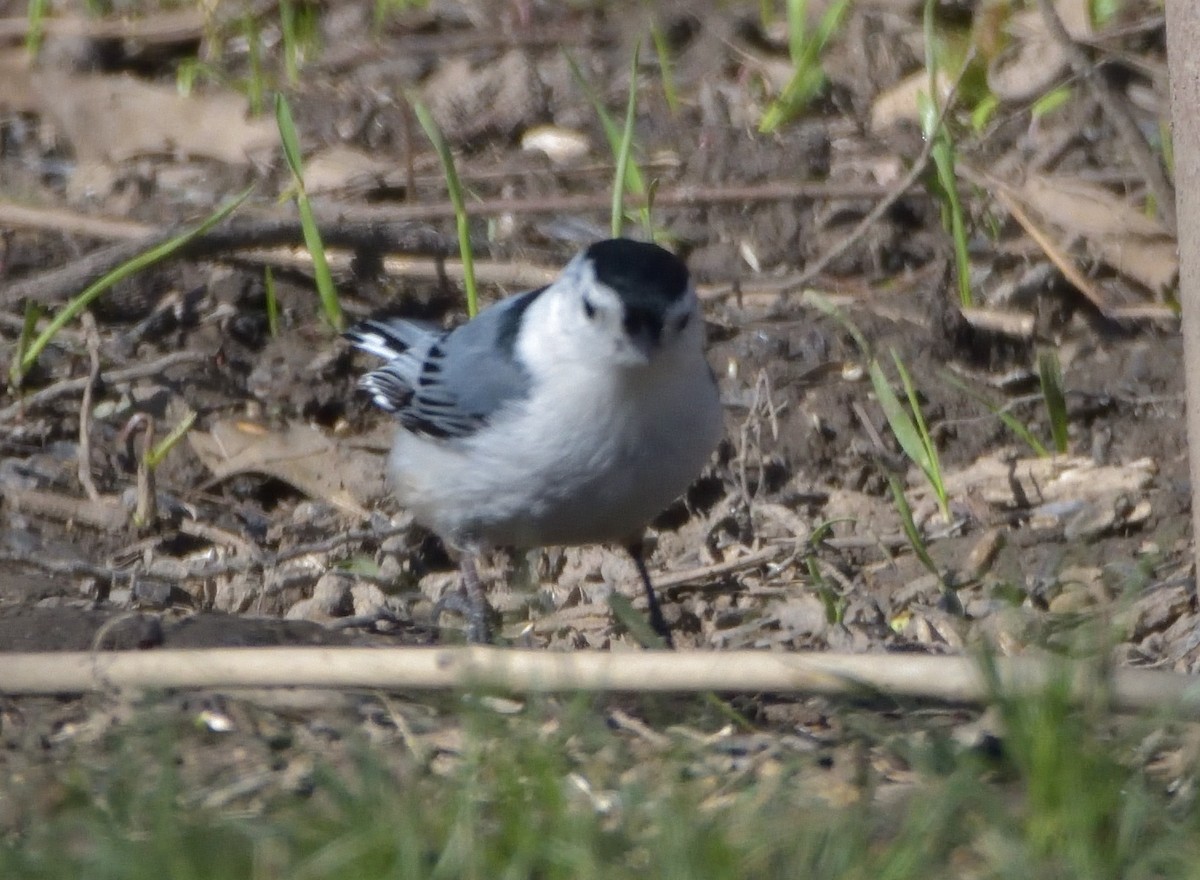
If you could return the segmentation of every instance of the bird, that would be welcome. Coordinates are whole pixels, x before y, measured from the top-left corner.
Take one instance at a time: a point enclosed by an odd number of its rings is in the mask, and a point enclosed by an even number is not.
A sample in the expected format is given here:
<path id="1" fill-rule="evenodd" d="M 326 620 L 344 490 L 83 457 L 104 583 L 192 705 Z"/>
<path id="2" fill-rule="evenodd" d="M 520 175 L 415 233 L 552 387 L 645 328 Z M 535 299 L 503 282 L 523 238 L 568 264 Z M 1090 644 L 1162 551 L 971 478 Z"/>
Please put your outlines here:
<path id="1" fill-rule="evenodd" d="M 389 484 L 401 504 L 459 555 L 463 587 L 452 606 L 466 614 L 468 641 L 488 641 L 487 609 L 474 558 L 491 549 L 602 544 L 620 545 L 632 556 L 645 592 L 651 624 L 668 648 L 674 645 L 646 566 L 643 544 L 647 525 L 697 479 L 724 432 L 718 384 L 704 353 L 705 330 L 700 303 L 684 261 L 660 245 L 624 238 L 594 242 L 575 255 L 550 285 L 500 300 L 450 331 L 398 318 L 364 320 L 343 334 L 354 347 L 385 361 L 358 381 L 380 409 L 396 415 L 399 425 L 388 461 Z"/>

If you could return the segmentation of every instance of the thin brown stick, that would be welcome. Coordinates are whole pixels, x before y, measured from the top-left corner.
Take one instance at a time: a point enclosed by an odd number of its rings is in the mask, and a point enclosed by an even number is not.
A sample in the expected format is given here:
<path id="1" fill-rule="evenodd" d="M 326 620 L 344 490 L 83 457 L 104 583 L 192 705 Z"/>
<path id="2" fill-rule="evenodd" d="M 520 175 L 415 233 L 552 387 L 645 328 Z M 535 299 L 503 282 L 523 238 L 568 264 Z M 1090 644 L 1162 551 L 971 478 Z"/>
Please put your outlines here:
<path id="1" fill-rule="evenodd" d="M 0 655 L 0 694 L 74 693 L 134 688 L 337 687 L 393 690 L 482 688 L 518 692 L 589 691 L 642 692 L 755 692 L 806 693 L 848 697 L 881 696 L 961 703 L 983 703 L 995 697 L 989 678 L 971 658 L 904 654 L 844 654 L 765 651 L 695 652 L 552 652 L 481 647 L 460 648 L 246 648 L 120 652 L 13 653 Z M 1103 679 L 1092 666 L 1006 657 L 995 661 L 998 683 L 1007 696 L 1034 695 L 1054 681 L 1067 680 L 1076 701 L 1105 697 L 1115 709 L 1127 711 L 1169 711 L 1181 717 L 1200 717 L 1200 687 L 1195 677 L 1147 669 L 1120 669 Z"/>
<path id="2" fill-rule="evenodd" d="M 1039 227 L 1021 206 L 1010 187 L 1002 185 L 993 190 L 993 195 L 1004 207 L 1041 249 L 1046 256 L 1071 284 L 1102 314 L 1108 314 L 1109 306 L 1103 294 L 1076 266 L 1068 254 L 1054 241 L 1050 235 Z"/>
<path id="3" fill-rule="evenodd" d="M 150 225 L 118 218 L 95 216 L 61 208 L 34 207 L 0 199 L 0 227 L 39 230 L 106 240 L 136 240 L 151 234 L 155 228 Z"/>
<path id="4" fill-rule="evenodd" d="M 91 40 L 134 40 L 138 42 L 168 44 L 200 40 L 206 16 L 199 7 L 166 12 L 134 19 L 121 16 L 95 19 L 79 15 L 42 17 L 37 22 L 38 29 L 48 35 L 67 37 L 80 37 Z M 12 41 L 26 38 L 32 26 L 31 16 L 0 18 L 0 41 Z"/>
<path id="5" fill-rule="evenodd" d="M 789 181 L 785 180 L 754 184 L 711 186 L 682 186 L 660 189 L 653 197 L 654 208 L 663 208 L 813 199 L 875 198 L 891 193 L 891 187 L 874 184 L 845 184 L 820 181 Z M 603 193 L 486 200 L 470 204 L 469 211 L 473 216 L 495 216 L 503 214 L 529 215 L 607 211 L 611 209 L 611 196 Z M 448 219 L 454 216 L 453 204 L 444 202 L 425 205 L 381 206 L 349 206 L 337 210 L 336 216 L 349 220 L 364 221 L 383 221 Z M 632 209 L 646 205 L 646 196 L 627 195 L 626 206 Z M 319 218 L 330 216 L 332 208 L 317 211 Z"/>
<path id="6" fill-rule="evenodd" d="M 56 575 L 88 575 L 110 581 L 128 579 L 141 574 L 159 576 L 173 580 L 202 580 L 274 567 L 305 556 L 327 554 L 345 545 L 369 541 L 381 542 L 411 529 L 411 518 L 382 529 L 347 530 L 327 539 L 299 545 L 274 553 L 254 545 L 248 545 L 249 554 L 218 560 L 183 563 L 171 557 L 160 558 L 146 565 L 139 562 L 127 568 L 100 565 L 85 561 L 66 561 L 54 559 L 38 553 L 14 553 L 0 550 L 0 564 L 24 566 Z M 15 500 L 48 516 L 64 519 L 74 516 L 98 527 L 109 527 L 112 521 L 121 526 L 128 519 L 125 510 L 115 499 L 102 499 L 95 506 L 80 500 L 28 489 Z M 207 540 L 217 541 L 216 536 L 208 536 Z"/>
<path id="7" fill-rule="evenodd" d="M 926 138 L 921 151 L 905 176 L 860 220 L 858 224 L 837 243 L 804 269 L 799 275 L 789 279 L 789 288 L 781 293 L 785 296 L 802 288 L 825 271 L 827 267 L 861 239 L 866 233 L 915 183 L 926 170 L 936 138 Z"/>
<path id="8" fill-rule="evenodd" d="M 915 185 L 918 179 L 926 170 L 933 150 L 937 143 L 937 136 L 925 136 L 922 148 L 909 170 L 859 222 L 847 235 L 793 279 L 788 290 L 783 292 L 783 297 L 803 287 L 821 274 L 835 260 L 861 239 L 872 226 L 879 221 L 888 210 Z M 944 101 L 939 108 L 934 128 L 935 132 L 940 129 L 947 113 L 953 105 L 963 77 L 974 56 L 973 51 L 965 61 Z"/>
<path id="9" fill-rule="evenodd" d="M 213 356 L 204 352 L 188 351 L 170 353 L 148 363 L 135 365 L 101 374 L 106 383 L 116 384 L 158 375 L 165 370 L 175 366 L 197 363 L 209 360 Z M 85 389 L 89 380 L 88 376 L 62 380 L 25 397 L 20 401 L 0 410 L 0 424 L 18 417 L 37 407 L 64 396 L 72 395 Z"/>
<path id="10" fill-rule="evenodd" d="M 492 260 L 475 262 L 476 279 L 482 284 L 504 287 L 518 286 L 526 288 L 541 287 L 551 282 L 562 271 L 557 267 L 549 267 L 530 262 Z M 462 260 L 396 256 L 383 259 L 383 271 L 387 276 L 440 282 L 446 279 L 460 281 L 463 276 Z M 312 256 L 306 251 L 288 248 L 250 251 L 239 255 L 239 262 L 311 273 L 313 264 Z M 335 273 L 353 271 L 353 256 L 345 251 L 326 250 L 328 267 Z"/>
<path id="11" fill-rule="evenodd" d="M 5 504 L 16 510 L 22 510 L 28 513 L 107 531 L 122 529 L 128 520 L 128 512 L 118 496 L 101 496 L 94 500 L 86 499 L 51 491 L 8 487 L 5 496 Z M 53 561 L 37 555 L 24 558 L 17 554 L 0 554 L 0 561 L 24 561 L 39 569 L 54 571 Z"/>
<path id="12" fill-rule="evenodd" d="M 100 340 L 95 320 L 89 311 L 81 316 L 89 358 L 89 370 L 80 404 L 79 421 L 78 478 L 89 500 L 94 503 L 100 501 L 100 494 L 91 475 L 91 450 L 90 433 L 93 397 L 94 390 L 100 374 Z"/>
<path id="13" fill-rule="evenodd" d="M 92 252 L 61 267 L 33 278 L 8 284 L 0 293 L 0 305 L 12 305 L 24 300 L 52 305 L 83 289 L 87 284 L 136 256 L 171 239 L 179 233 L 178 229 L 150 232 L 146 237 L 124 241 Z M 439 256 L 449 253 L 454 243 L 429 227 L 409 219 L 389 219 L 381 217 L 355 219 L 330 215 L 321 220 L 323 239 L 327 245 L 374 250 L 385 253 L 394 251 Z M 260 247 L 303 243 L 303 232 L 298 219 L 240 219 L 224 224 L 193 239 L 175 251 L 172 258 L 202 259 Z"/>
<path id="14" fill-rule="evenodd" d="M 1196 74 L 1196 50 L 1200 43 L 1200 7 L 1192 0 L 1172 0 L 1165 5 L 1168 23 L 1166 28 L 1169 71 L 1171 79 L 1171 109 L 1172 135 L 1175 152 L 1174 170 L 1178 184 L 1179 254 L 1179 297 L 1183 351 L 1179 371 L 1184 377 L 1186 404 L 1184 411 L 1189 464 L 1192 531 L 1192 565 L 1200 565 L 1200 469 L 1200 113 L 1200 78 Z"/>
<path id="15" fill-rule="evenodd" d="M 229 531 L 208 523 L 189 519 L 183 519 L 178 526 L 180 533 L 200 538 L 212 544 L 227 546 L 240 555 L 252 559 L 261 559 L 262 555 L 261 549 L 256 545 Z"/>
<path id="16" fill-rule="evenodd" d="M 369 206 L 317 204 L 316 214 L 326 247 L 368 248 L 382 253 L 401 252 L 438 256 L 452 252 L 458 245 L 421 223 L 454 217 L 454 206 L 447 202 L 426 205 Z M 95 251 L 49 273 L 9 284 L 0 293 L 0 305 L 12 305 L 24 299 L 51 305 L 82 289 L 89 282 L 139 254 L 172 238 L 179 230 L 153 231 L 142 238 L 127 239 L 131 227 L 123 221 L 114 225 L 114 236 L 123 238 L 122 243 Z M 780 181 L 763 184 L 714 187 L 683 187 L 659 191 L 654 198 L 656 208 L 806 199 L 899 197 L 892 188 L 869 185 Z M 230 222 L 199 236 L 175 252 L 173 258 L 206 258 L 262 247 L 303 244 L 303 232 L 297 219 L 268 218 Z M 610 207 L 610 196 L 599 193 L 529 199 L 498 199 L 471 204 L 472 216 L 523 215 L 607 211 Z M 17 216 L 29 224 L 37 218 L 27 210 Z M 639 207 L 645 200 L 631 196 L 626 199 L 630 207 Z M 95 221 L 88 228 L 102 232 L 102 225 Z M 6 207 L 0 202 L 0 215 Z"/>
<path id="17" fill-rule="evenodd" d="M 656 207 L 688 207 L 715 204 L 736 204 L 803 199 L 875 198 L 892 194 L 893 187 L 874 184 L 854 184 L 782 180 L 755 184 L 711 186 L 682 186 L 660 189 L 653 198 Z M 133 240 L 153 232 L 154 227 L 122 219 L 93 217 L 59 209 L 33 208 L 0 199 L 0 225 L 55 231 L 68 231 L 99 238 Z M 361 232 L 355 228 L 370 224 L 390 226 L 454 218 L 454 207 L 449 201 L 421 204 L 365 206 L 354 204 L 338 204 L 318 199 L 315 205 L 318 221 L 333 234 L 338 223 L 353 227 L 341 233 L 351 247 Z M 482 200 L 469 205 L 472 216 L 489 217 L 504 214 L 531 215 L 582 212 L 611 209 L 611 198 L 604 193 Z M 237 228 L 237 235 L 254 237 L 244 248 L 303 241 L 298 222 L 280 217 L 265 217 L 228 224 L 220 229 Z M 218 229 L 201 238 L 219 241 L 218 247 L 233 247 L 236 243 Z M 626 196 L 630 207 L 644 206 L 644 197 Z M 457 251 L 456 243 L 443 248 L 446 252 Z"/>
<path id="18" fill-rule="evenodd" d="M 720 584 L 722 578 L 728 575 L 780 561 L 793 551 L 791 547 L 773 546 L 733 559 L 685 571 L 663 574 L 655 578 L 655 586 L 664 597 L 673 596 L 687 588 L 698 590 L 707 589 Z"/>
<path id="19" fill-rule="evenodd" d="M 1064 48 L 1074 73 L 1087 83 L 1109 121 L 1129 152 L 1132 160 L 1154 197 L 1159 216 L 1172 234 L 1177 232 L 1176 205 L 1174 187 L 1160 162 L 1142 135 L 1125 98 L 1108 83 L 1099 69 L 1070 35 L 1054 7 L 1052 0 L 1037 0 L 1040 10 L 1050 36 Z"/>

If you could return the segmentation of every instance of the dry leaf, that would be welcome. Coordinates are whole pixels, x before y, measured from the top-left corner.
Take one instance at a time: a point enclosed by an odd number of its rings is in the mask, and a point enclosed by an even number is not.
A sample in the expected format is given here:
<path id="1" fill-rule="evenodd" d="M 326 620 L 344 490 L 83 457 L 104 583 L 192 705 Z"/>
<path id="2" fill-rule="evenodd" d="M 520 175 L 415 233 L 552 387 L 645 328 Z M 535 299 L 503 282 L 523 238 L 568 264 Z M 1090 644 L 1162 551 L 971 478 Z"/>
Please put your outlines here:
<path id="1" fill-rule="evenodd" d="M 115 162 L 146 155 L 166 154 L 213 159 L 231 164 L 248 164 L 250 154 L 278 143 L 274 122 L 266 118 L 249 119 L 245 98 L 231 93 L 215 93 L 183 97 L 174 87 L 151 85 L 127 76 L 72 75 L 44 72 L 32 76 L 32 89 L 42 110 L 51 117 L 73 148 L 77 159 Z"/>
<path id="2" fill-rule="evenodd" d="M 305 187 L 310 194 L 342 190 L 352 187 L 377 184 L 396 172 L 394 163 L 381 160 L 365 152 L 345 145 L 336 144 L 314 154 L 305 161 L 304 177 Z"/>
<path id="3" fill-rule="evenodd" d="M 771 610 L 786 638 L 793 638 L 804 636 L 821 635 L 829 628 L 826 607 L 820 599 L 811 595 L 803 595 L 772 604 Z"/>
<path id="4" fill-rule="evenodd" d="M 543 115 L 545 108 L 545 90 L 527 53 L 514 49 L 491 63 L 475 67 L 465 58 L 445 59 L 436 73 L 427 80 L 423 88 L 424 99 L 448 142 L 455 145 L 470 142 L 491 133 L 509 137 L 531 125 Z"/>
<path id="5" fill-rule="evenodd" d="M 1038 9 L 1032 9 L 1010 16 L 1007 27 L 1012 39 L 1008 46 L 989 61 L 987 73 L 988 88 L 1001 100 L 1011 103 L 1022 103 L 1036 100 L 1054 87 L 1066 74 L 1070 65 L 1069 50 L 1049 33 L 1044 17 Z M 1094 37 L 1088 0 L 1058 0 L 1056 7 L 1058 15 L 1066 30 L 1074 40 L 1085 41 Z"/>
<path id="6" fill-rule="evenodd" d="M 873 132 L 881 132 L 902 121 L 920 122 L 919 95 L 929 91 L 929 75 L 923 70 L 904 79 L 878 96 L 872 106 L 870 127 Z M 944 103 L 949 97 L 952 88 L 950 80 L 939 70 L 936 76 L 936 86 L 940 102 Z"/>
<path id="7" fill-rule="evenodd" d="M 1101 186 L 1076 178 L 1053 176 L 1034 176 L 1015 192 L 1024 203 L 1046 221 L 1062 229 L 1069 236 L 1081 236 L 1106 265 L 1156 293 L 1174 284 L 1178 271 L 1177 247 L 1175 241 L 1161 224 Z"/>
<path id="8" fill-rule="evenodd" d="M 990 90 L 1003 101 L 1011 103 L 1022 103 L 1035 100 L 1051 89 L 1065 74 L 1070 66 L 1067 50 L 1048 33 L 1041 13 L 1035 9 L 1013 15 L 1008 24 L 1013 42 L 992 60 L 987 69 L 987 83 Z"/>
<path id="9" fill-rule="evenodd" d="M 1076 41 L 1086 41 L 1092 39 L 1095 34 L 1092 24 L 1092 15 L 1089 0 L 1057 0 L 1055 7 L 1058 15 L 1069 35 Z"/>
<path id="10" fill-rule="evenodd" d="M 218 480 L 240 473 L 260 473 L 275 477 L 314 497 L 320 498 L 357 516 L 369 516 L 366 505 L 386 493 L 384 458 L 377 453 L 352 446 L 348 441 L 330 436 L 307 424 L 294 424 L 277 431 L 239 420 L 226 420 L 215 424 L 208 433 L 193 431 L 186 436 L 197 455 Z"/>

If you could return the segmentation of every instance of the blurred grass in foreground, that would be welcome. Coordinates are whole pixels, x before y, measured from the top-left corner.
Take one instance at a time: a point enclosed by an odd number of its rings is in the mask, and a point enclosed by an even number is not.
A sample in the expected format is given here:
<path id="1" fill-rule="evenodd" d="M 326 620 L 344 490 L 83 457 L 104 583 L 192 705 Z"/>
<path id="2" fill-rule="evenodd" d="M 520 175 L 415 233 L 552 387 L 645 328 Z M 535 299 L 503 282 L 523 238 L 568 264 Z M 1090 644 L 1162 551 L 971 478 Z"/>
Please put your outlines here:
<path id="1" fill-rule="evenodd" d="M 1188 736 L 1182 726 L 1139 720 L 1114 721 L 1101 707 L 1070 708 L 1059 687 L 1038 699 L 998 700 L 999 749 L 962 746 L 952 734 L 963 713 L 834 709 L 829 744 L 784 731 L 748 737 L 696 737 L 717 731 L 721 719 L 700 701 L 644 701 L 630 713 L 650 719 L 650 734 L 614 731 L 608 716 L 592 704 L 537 700 L 508 716 L 473 707 L 439 718 L 451 734 L 431 740 L 401 736 L 311 736 L 326 726 L 296 723 L 263 740 L 248 732 L 217 734 L 152 704 L 72 758 L 14 777 L 6 760 L 0 786 L 0 878 L 290 878 L 585 878 L 589 877 L 768 878 L 1121 878 L 1194 876 L 1200 863 L 1200 814 L 1193 793 L 1194 768 L 1184 762 L 1170 781 L 1145 770 Z M 685 717 L 693 735 L 670 725 Z"/>

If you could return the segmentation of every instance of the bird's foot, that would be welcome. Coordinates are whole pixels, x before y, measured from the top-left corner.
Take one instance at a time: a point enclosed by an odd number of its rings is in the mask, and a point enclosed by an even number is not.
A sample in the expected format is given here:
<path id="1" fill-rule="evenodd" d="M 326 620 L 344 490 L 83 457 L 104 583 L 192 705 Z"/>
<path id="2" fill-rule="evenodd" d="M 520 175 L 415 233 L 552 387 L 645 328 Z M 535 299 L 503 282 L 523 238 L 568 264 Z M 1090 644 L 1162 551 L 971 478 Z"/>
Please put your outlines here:
<path id="1" fill-rule="evenodd" d="M 443 595 L 435 605 L 433 611 L 433 625 L 437 626 L 442 615 L 447 612 L 455 613 L 462 616 L 466 624 L 466 639 L 469 644 L 490 644 L 492 637 L 490 619 L 492 610 L 486 602 L 474 602 L 465 590 L 459 589 Z"/>
<path id="2" fill-rule="evenodd" d="M 462 583 L 461 589 L 444 595 L 435 606 L 433 612 L 433 622 L 436 627 L 441 614 L 448 610 L 462 615 L 466 623 L 466 636 L 468 644 L 489 644 L 492 638 L 491 623 L 493 612 L 485 597 L 473 559 L 469 556 L 464 556 L 460 564 Z"/>

